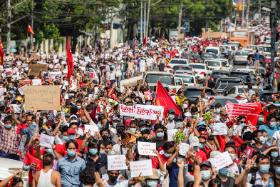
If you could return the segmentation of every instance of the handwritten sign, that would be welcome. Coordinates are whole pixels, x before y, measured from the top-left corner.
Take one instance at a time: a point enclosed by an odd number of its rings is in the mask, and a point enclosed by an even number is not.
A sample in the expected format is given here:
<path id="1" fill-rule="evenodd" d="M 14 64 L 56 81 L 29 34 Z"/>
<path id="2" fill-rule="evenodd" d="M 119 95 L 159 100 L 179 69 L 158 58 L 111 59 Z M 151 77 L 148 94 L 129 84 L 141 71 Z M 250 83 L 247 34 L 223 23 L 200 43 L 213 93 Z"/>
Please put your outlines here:
<path id="1" fill-rule="evenodd" d="M 99 132 L 99 130 L 97 126 L 98 125 L 93 124 L 95 125 L 86 125 L 84 126 L 85 128 L 84 132 L 86 133 L 89 132 L 91 136 L 95 136 L 96 132 Z"/>
<path id="2" fill-rule="evenodd" d="M 228 129 L 225 123 L 214 123 L 211 128 L 212 128 L 212 135 L 224 135 L 228 134 Z"/>
<path id="3" fill-rule="evenodd" d="M 134 161 L 130 162 L 131 177 L 146 176 L 151 176 L 153 175 L 152 164 L 152 160 L 150 159 L 148 160 Z"/>
<path id="4" fill-rule="evenodd" d="M 228 152 L 224 152 L 224 153 L 219 154 L 215 157 L 208 160 L 211 162 L 211 163 L 214 169 L 218 171 L 220 169 L 228 166 L 232 164 L 233 162 L 233 161 L 230 156 Z"/>
<path id="5" fill-rule="evenodd" d="M 156 143 L 144 142 L 142 142 L 138 141 L 138 153 L 141 155 L 148 155 L 155 156 L 156 154 L 155 155 L 154 150 L 156 150 Z"/>
<path id="6" fill-rule="evenodd" d="M 40 75 L 40 72 L 45 71 L 49 70 L 48 69 L 48 65 L 46 64 L 29 64 L 29 75 L 38 76 Z"/>
<path id="7" fill-rule="evenodd" d="M 108 171 L 115 170 L 124 170 L 128 169 L 127 165 L 126 164 L 126 159 L 125 155 L 109 155 L 107 156 L 108 164 Z"/>
<path id="8" fill-rule="evenodd" d="M 41 134 L 40 137 L 40 146 L 48 148 L 52 148 L 52 146 L 54 142 L 54 138 L 53 136 L 49 136 L 45 134 Z"/>
<path id="9" fill-rule="evenodd" d="M 173 141 L 173 137 L 176 133 L 178 130 L 179 129 L 169 129 L 171 130 L 167 130 L 167 137 L 168 141 Z"/>
<path id="10" fill-rule="evenodd" d="M 140 119 L 155 120 L 159 117 L 160 121 L 163 117 L 164 108 L 162 106 L 146 105 L 142 105 L 128 106 L 121 104 L 119 108 L 120 112 L 120 115 L 123 116 L 132 117 Z"/>
<path id="11" fill-rule="evenodd" d="M 190 147 L 190 145 L 186 143 L 180 143 L 179 146 L 179 153 L 181 156 L 185 156 L 188 151 Z"/>
<path id="12" fill-rule="evenodd" d="M 23 89 L 25 97 L 25 102 L 24 106 L 25 110 L 60 110 L 60 86 L 24 86 Z"/>

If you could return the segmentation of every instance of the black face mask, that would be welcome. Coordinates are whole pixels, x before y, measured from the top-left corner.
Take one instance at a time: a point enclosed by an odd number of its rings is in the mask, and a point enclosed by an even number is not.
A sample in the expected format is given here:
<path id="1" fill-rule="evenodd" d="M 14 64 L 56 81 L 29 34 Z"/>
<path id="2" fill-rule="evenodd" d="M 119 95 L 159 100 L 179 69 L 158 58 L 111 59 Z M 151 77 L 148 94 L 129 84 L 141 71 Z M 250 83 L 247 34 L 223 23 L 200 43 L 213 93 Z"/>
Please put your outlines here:
<path id="1" fill-rule="evenodd" d="M 113 175 L 115 176 L 109 175 L 109 179 L 111 183 L 115 184 L 117 181 L 118 176 Z"/>

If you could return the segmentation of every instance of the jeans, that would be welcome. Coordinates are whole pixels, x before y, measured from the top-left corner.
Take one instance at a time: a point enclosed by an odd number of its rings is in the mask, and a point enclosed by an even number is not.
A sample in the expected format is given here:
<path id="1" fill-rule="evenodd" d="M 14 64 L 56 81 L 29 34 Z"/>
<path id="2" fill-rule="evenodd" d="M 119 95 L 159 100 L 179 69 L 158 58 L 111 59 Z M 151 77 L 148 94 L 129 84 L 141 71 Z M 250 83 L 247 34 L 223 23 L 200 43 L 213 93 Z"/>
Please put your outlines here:
<path id="1" fill-rule="evenodd" d="M 2 158 L 6 158 L 16 160 L 20 160 L 20 157 L 18 155 L 14 154 L 4 153 L 6 152 L 0 151 L 0 157 Z"/>

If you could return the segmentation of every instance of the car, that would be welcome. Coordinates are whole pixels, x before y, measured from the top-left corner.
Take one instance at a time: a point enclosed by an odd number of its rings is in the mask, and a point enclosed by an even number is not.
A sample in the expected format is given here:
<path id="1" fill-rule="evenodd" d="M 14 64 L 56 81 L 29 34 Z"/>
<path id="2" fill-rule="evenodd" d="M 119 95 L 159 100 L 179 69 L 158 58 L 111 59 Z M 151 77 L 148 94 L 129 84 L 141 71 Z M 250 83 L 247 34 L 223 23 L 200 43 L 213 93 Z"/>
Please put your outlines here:
<path id="1" fill-rule="evenodd" d="M 167 90 L 174 89 L 177 91 L 177 90 L 182 87 L 180 86 L 184 84 L 183 83 L 182 81 L 180 82 L 174 80 L 174 76 L 172 73 L 156 71 L 149 71 L 145 73 L 143 78 L 150 88 L 150 90 L 155 91 L 156 89 L 157 81 L 160 81 L 162 84 Z"/>
<path id="2" fill-rule="evenodd" d="M 173 70 L 175 74 L 193 74 L 193 68 L 191 66 L 187 65 L 175 65 L 174 67 L 173 65 Z"/>
<path id="3" fill-rule="evenodd" d="M 174 77 L 176 79 L 182 79 L 182 80 L 184 84 L 184 85 L 189 87 L 190 86 L 192 87 L 197 86 L 197 82 L 195 77 L 191 75 L 177 74 L 175 74 Z"/>
<path id="4" fill-rule="evenodd" d="M 211 53 L 205 53 L 201 55 L 201 58 L 203 61 L 209 59 L 216 59 L 217 57 L 215 54 Z"/>
<path id="5" fill-rule="evenodd" d="M 229 71 L 217 70 L 213 70 L 210 76 L 214 82 L 215 81 L 216 81 L 217 78 L 225 77 L 229 77 L 230 72 Z"/>
<path id="6" fill-rule="evenodd" d="M 246 96 L 247 88 L 243 85 L 237 85 L 235 86 L 230 87 L 227 89 L 225 89 L 224 94 L 226 96 L 232 97 L 236 99 L 237 99 L 238 103 L 246 103 L 248 100 Z"/>
<path id="7" fill-rule="evenodd" d="M 229 63 L 228 64 L 228 60 L 224 59 L 213 59 L 209 60 L 205 60 L 205 64 L 207 65 L 208 70 L 211 70 L 207 72 L 211 73 L 214 70 L 219 70 L 230 71 L 231 69 L 231 67 Z"/>
<path id="8" fill-rule="evenodd" d="M 234 55 L 233 60 L 233 64 L 236 65 L 248 65 L 248 57 L 250 53 L 247 51 L 237 51 Z"/>
<path id="9" fill-rule="evenodd" d="M 221 54 L 221 52 L 220 47 L 214 47 L 210 46 L 205 48 L 205 53 L 212 53 L 218 56 L 222 55 Z"/>
<path id="10" fill-rule="evenodd" d="M 178 65 L 187 65 L 188 64 L 188 60 L 187 59 L 173 58 L 172 58 L 168 64 L 167 67 L 173 68 L 173 66 Z"/>
<path id="11" fill-rule="evenodd" d="M 214 103 L 212 105 L 214 106 L 219 103 L 223 106 L 224 106 L 229 102 L 234 103 L 238 103 L 237 99 L 233 98 L 234 97 L 222 96 L 214 96 Z"/>
<path id="12" fill-rule="evenodd" d="M 189 99 L 191 103 L 197 104 L 201 95 L 201 94 L 204 89 L 204 88 L 198 87 L 187 87 L 184 92 L 184 95 Z M 205 90 L 206 95 L 209 96 L 214 96 L 215 94 L 215 93 L 212 89 L 208 88 L 205 88 Z"/>
<path id="13" fill-rule="evenodd" d="M 246 84 L 246 85 L 250 83 L 254 84 L 256 81 L 256 77 L 253 73 L 241 71 L 231 71 L 230 73 L 230 77 L 237 77 L 242 79 L 244 84 Z"/>
<path id="14" fill-rule="evenodd" d="M 205 77 L 208 73 L 207 69 L 205 64 L 201 63 L 190 63 L 189 66 L 193 68 L 193 71 L 195 76 L 201 78 L 199 79 L 204 79 Z"/>
<path id="15" fill-rule="evenodd" d="M 215 87 L 216 93 L 223 94 L 224 94 L 225 89 L 229 89 L 228 88 L 233 86 L 240 85 L 244 84 L 242 79 L 241 78 L 233 77 L 221 77 L 216 79 Z"/>

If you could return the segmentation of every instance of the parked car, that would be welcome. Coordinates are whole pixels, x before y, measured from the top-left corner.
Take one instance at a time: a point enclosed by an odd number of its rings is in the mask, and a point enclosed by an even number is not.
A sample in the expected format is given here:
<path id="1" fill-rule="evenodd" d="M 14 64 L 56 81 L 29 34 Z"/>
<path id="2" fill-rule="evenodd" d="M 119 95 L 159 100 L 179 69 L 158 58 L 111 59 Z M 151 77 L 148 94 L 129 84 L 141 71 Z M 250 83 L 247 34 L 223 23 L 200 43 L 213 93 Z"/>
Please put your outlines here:
<path id="1" fill-rule="evenodd" d="M 186 59 L 172 58 L 168 64 L 167 67 L 173 68 L 173 66 L 178 65 L 187 65 L 188 64 L 188 60 Z"/>
<path id="2" fill-rule="evenodd" d="M 197 86 L 197 82 L 195 77 L 192 75 L 180 74 L 176 74 L 174 75 L 175 79 L 182 79 L 183 82 L 185 86 L 190 87 L 192 87 Z"/>
<path id="3" fill-rule="evenodd" d="M 204 79 L 205 77 L 208 73 L 207 69 L 205 64 L 201 63 L 190 63 L 189 66 L 193 68 L 193 71 L 195 76 L 201 78 L 199 79 Z"/>
<path id="4" fill-rule="evenodd" d="M 248 65 L 248 55 L 251 54 L 247 51 L 243 50 L 244 51 L 240 50 L 242 51 L 238 51 L 234 54 L 233 63 L 235 65 Z"/>
<path id="5" fill-rule="evenodd" d="M 230 77 L 238 77 L 242 79 L 244 84 L 246 84 L 246 85 L 250 83 L 254 84 L 256 82 L 256 78 L 254 74 L 249 72 L 235 71 L 231 71 L 230 73 Z"/>
<path id="6" fill-rule="evenodd" d="M 243 84 L 243 80 L 241 78 L 233 77 L 221 77 L 217 79 L 215 84 L 215 88 L 216 92 L 220 94 L 224 94 L 225 89 L 229 88 L 230 87 L 238 85 L 242 85 Z"/>
<path id="7" fill-rule="evenodd" d="M 219 70 L 213 70 L 210 76 L 211 76 L 212 80 L 215 81 L 216 81 L 217 78 L 225 77 L 229 77 L 230 73 L 229 71 Z"/>
<path id="8" fill-rule="evenodd" d="M 232 67 L 230 65 L 228 62 L 228 60 L 224 59 L 211 59 L 209 60 L 205 60 L 205 64 L 206 64 L 209 71 L 207 71 L 211 74 L 213 70 L 219 70 L 230 71 Z"/>
<path id="9" fill-rule="evenodd" d="M 222 55 L 221 54 L 221 52 L 220 47 L 216 47 L 210 46 L 205 48 L 205 53 L 212 53 L 218 56 Z"/>
<path id="10" fill-rule="evenodd" d="M 187 87 L 184 92 L 184 95 L 189 99 L 191 103 L 193 103 L 197 104 L 201 95 L 201 93 L 203 90 L 203 88 L 199 87 Z M 215 93 L 212 89 L 208 88 L 206 88 L 205 91 L 206 95 L 211 96 L 215 95 Z"/>
<path id="11" fill-rule="evenodd" d="M 214 98 L 214 102 L 213 104 L 214 106 L 219 103 L 223 106 L 225 106 L 227 102 L 236 103 L 238 103 L 237 99 L 236 99 L 232 97 L 224 96 L 215 96 Z"/>
<path id="12" fill-rule="evenodd" d="M 193 68 L 191 66 L 187 65 L 177 65 L 173 66 L 174 73 L 177 74 L 193 74 Z"/>

